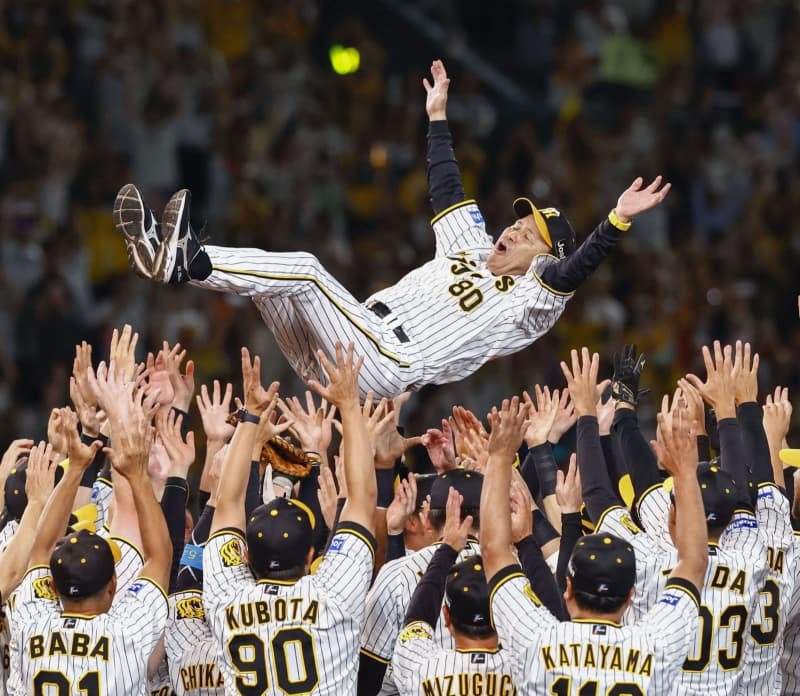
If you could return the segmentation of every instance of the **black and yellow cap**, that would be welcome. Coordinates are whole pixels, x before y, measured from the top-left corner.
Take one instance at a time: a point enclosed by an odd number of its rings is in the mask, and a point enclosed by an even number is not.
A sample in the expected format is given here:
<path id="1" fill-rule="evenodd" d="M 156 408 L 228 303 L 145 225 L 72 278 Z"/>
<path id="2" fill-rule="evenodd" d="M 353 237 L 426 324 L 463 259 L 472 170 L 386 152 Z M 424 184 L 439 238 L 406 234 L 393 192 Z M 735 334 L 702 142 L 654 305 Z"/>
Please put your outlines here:
<path id="1" fill-rule="evenodd" d="M 577 245 L 575 231 L 564 214 L 559 210 L 555 208 L 538 209 L 528 197 L 519 197 L 512 202 L 515 213 L 520 219 L 532 214 L 536 226 L 542 238 L 552 250 L 553 255 L 560 259 L 565 258 L 575 251 Z"/>
<path id="2" fill-rule="evenodd" d="M 445 510 L 451 486 L 463 496 L 462 509 L 477 509 L 480 505 L 480 499 L 483 481 L 483 475 L 475 471 L 464 469 L 453 469 L 437 476 L 432 483 L 430 490 L 430 508 L 434 510 L 440 509 Z"/>
<path id="3" fill-rule="evenodd" d="M 578 541 L 569 560 L 567 571 L 574 589 L 598 596 L 625 597 L 634 585 L 636 578 L 636 562 L 634 549 L 627 541 L 608 533 L 598 533 L 584 536 Z"/>
<path id="4" fill-rule="evenodd" d="M 246 535 L 250 564 L 256 572 L 262 574 L 294 568 L 303 565 L 312 543 L 312 534 L 315 527 L 315 517 L 312 511 L 301 501 L 289 498 L 276 498 L 254 509 L 248 520 Z"/>
<path id="5" fill-rule="evenodd" d="M 83 599 L 93 596 L 110 582 L 115 572 L 115 565 L 121 556 L 120 549 L 113 540 L 103 538 L 92 531 L 81 529 L 65 536 L 58 542 L 50 558 L 50 569 L 54 585 L 60 596 L 71 599 Z"/>
<path id="6" fill-rule="evenodd" d="M 710 462 L 700 462 L 697 468 L 697 476 L 703 502 L 707 526 L 712 529 L 723 528 L 728 524 L 737 508 L 745 502 L 748 496 L 748 492 L 741 489 L 729 473 L 721 469 L 717 459 Z M 662 484 L 674 502 L 673 489 L 673 481 L 670 476 Z"/>
<path id="7" fill-rule="evenodd" d="M 433 484 L 437 477 L 436 473 L 432 473 L 428 474 L 412 474 L 415 478 L 417 489 L 417 494 L 415 506 L 415 511 L 418 512 L 422 510 L 423 506 L 431 492 Z"/>
<path id="8" fill-rule="evenodd" d="M 454 565 L 447 577 L 445 589 L 445 601 L 448 607 L 452 618 L 456 624 L 463 626 L 481 627 L 490 626 L 490 593 L 485 574 L 481 555 L 476 555 Z"/>
<path id="9" fill-rule="evenodd" d="M 25 489 L 27 478 L 27 459 L 18 462 L 11 470 L 6 480 L 4 490 L 4 500 L 6 509 L 10 518 L 18 520 L 22 517 L 28 501 Z M 62 477 L 66 468 L 68 460 L 65 460 L 55 468 L 55 484 L 58 484 Z"/>

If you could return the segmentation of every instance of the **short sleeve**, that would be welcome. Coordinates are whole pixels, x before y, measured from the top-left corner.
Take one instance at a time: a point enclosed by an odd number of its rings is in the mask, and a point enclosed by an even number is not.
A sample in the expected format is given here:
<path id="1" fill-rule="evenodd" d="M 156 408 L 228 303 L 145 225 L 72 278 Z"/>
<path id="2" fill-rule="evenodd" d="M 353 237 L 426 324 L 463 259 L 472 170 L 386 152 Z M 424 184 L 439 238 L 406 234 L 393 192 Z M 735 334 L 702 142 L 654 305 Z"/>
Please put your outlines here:
<path id="1" fill-rule="evenodd" d="M 109 512 L 113 491 L 113 487 L 110 481 L 101 478 L 97 478 L 92 486 L 91 501 L 97 508 L 96 529 L 99 532 L 105 525 L 108 521 Z"/>
<path id="2" fill-rule="evenodd" d="M 313 584 L 328 598 L 335 602 L 344 613 L 356 616 L 363 616 L 365 599 L 371 582 L 374 564 L 375 540 L 372 534 L 360 525 L 349 522 L 342 522 L 338 527 L 312 580 Z"/>
<path id="3" fill-rule="evenodd" d="M 432 224 L 436 240 L 436 257 L 440 257 L 458 253 L 472 251 L 489 253 L 493 245 L 491 237 L 487 233 L 483 215 L 474 200 L 466 200 L 447 208 L 432 219 Z"/>
<path id="4" fill-rule="evenodd" d="M 547 254 L 540 254 L 534 258 L 528 271 L 525 276 L 525 284 L 527 291 L 524 312 L 523 328 L 529 335 L 538 336 L 549 331 L 564 311 L 567 303 L 574 293 L 567 293 L 561 292 L 551 287 L 542 279 L 543 270 L 557 261 L 554 256 Z"/>
<path id="5" fill-rule="evenodd" d="M 639 518 L 644 529 L 658 543 L 665 539 L 669 544 L 669 515 L 670 501 L 667 492 L 661 484 L 656 484 L 644 493 L 639 499 L 636 507 Z"/>
<path id="6" fill-rule="evenodd" d="M 121 556 L 115 567 L 117 578 L 117 591 L 118 593 L 136 580 L 144 565 L 143 557 L 139 549 L 132 543 L 120 537 L 108 537 L 116 543 L 120 550 Z"/>
<path id="7" fill-rule="evenodd" d="M 380 571 L 367 596 L 364 627 L 362 633 L 362 651 L 377 660 L 388 664 L 392 656 L 396 638 L 403 621 L 403 609 L 400 602 L 400 589 L 397 584 L 398 574 L 397 564 L 386 564 Z"/>
<path id="8" fill-rule="evenodd" d="M 54 587 L 49 567 L 45 566 L 35 566 L 27 572 L 17 589 L 11 596 L 8 603 L 9 614 L 8 619 L 15 632 L 17 626 L 39 619 L 49 614 L 56 615 L 60 612 L 60 605 L 57 592 Z"/>
<path id="9" fill-rule="evenodd" d="M 12 539 L 19 527 L 19 523 L 14 519 L 8 521 L 0 532 L 0 551 L 2 551 Z"/>
<path id="10" fill-rule="evenodd" d="M 165 637 L 165 644 L 168 660 L 178 662 L 185 651 L 198 644 L 212 639 L 211 631 L 205 619 L 205 611 L 202 599 L 202 594 L 198 591 L 192 590 L 171 594 L 168 599 L 169 603 L 169 615 Z"/>
<path id="11" fill-rule="evenodd" d="M 699 629 L 699 592 L 693 584 L 680 578 L 671 578 L 667 582 L 664 590 L 655 604 L 644 617 L 640 625 L 644 627 L 651 636 L 658 654 L 658 663 L 663 665 L 667 670 L 676 670 L 680 668 L 691 648 L 693 640 Z"/>
<path id="12" fill-rule="evenodd" d="M 752 512 L 745 510 L 738 510 L 719 538 L 718 544 L 722 548 L 730 548 L 742 552 L 749 558 L 758 559 L 766 557 L 766 545 L 759 528 L 759 523 L 756 517 Z"/>
<path id="13" fill-rule="evenodd" d="M 435 642 L 433 628 L 427 623 L 423 621 L 415 621 L 403 627 L 397 638 L 391 663 L 393 671 L 393 679 L 401 694 L 413 693 L 414 679 L 420 674 L 421 666 L 441 649 Z"/>
<path id="14" fill-rule="evenodd" d="M 501 644 L 512 652 L 518 654 L 529 648 L 536 640 L 540 634 L 558 621 L 544 606 L 534 592 L 520 566 L 515 564 L 500 570 L 489 583 L 491 620 Z"/>
<path id="15" fill-rule="evenodd" d="M 213 614 L 217 608 L 228 604 L 230 599 L 239 593 L 243 586 L 250 585 L 255 582 L 246 560 L 244 537 L 239 530 L 225 529 L 217 532 L 209 538 L 203 550 L 203 596 L 208 611 Z"/>
<path id="16" fill-rule="evenodd" d="M 167 598 L 163 591 L 155 582 L 148 578 L 140 577 L 121 592 L 108 613 L 109 620 L 118 627 L 119 635 L 124 636 L 125 643 L 135 646 L 136 650 L 148 654 L 152 651 L 163 633 L 168 618 L 168 605 Z"/>
<path id="17" fill-rule="evenodd" d="M 756 509 L 756 517 L 763 537 L 768 546 L 772 546 L 776 548 L 787 549 L 794 545 L 794 533 L 791 522 L 789 501 L 779 488 L 770 482 L 759 486 Z"/>

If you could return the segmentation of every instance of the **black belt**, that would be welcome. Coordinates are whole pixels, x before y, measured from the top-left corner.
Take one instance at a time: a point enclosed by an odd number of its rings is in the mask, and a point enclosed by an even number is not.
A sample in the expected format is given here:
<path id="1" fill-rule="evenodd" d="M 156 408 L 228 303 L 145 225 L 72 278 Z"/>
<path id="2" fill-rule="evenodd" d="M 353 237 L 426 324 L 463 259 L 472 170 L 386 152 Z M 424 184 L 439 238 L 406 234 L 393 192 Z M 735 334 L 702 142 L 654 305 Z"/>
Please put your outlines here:
<path id="1" fill-rule="evenodd" d="M 367 308 L 381 318 L 384 318 L 389 315 L 391 311 L 388 306 L 381 302 L 375 302 Z M 409 343 L 410 339 L 401 327 L 399 326 L 393 328 L 393 331 L 401 343 Z"/>

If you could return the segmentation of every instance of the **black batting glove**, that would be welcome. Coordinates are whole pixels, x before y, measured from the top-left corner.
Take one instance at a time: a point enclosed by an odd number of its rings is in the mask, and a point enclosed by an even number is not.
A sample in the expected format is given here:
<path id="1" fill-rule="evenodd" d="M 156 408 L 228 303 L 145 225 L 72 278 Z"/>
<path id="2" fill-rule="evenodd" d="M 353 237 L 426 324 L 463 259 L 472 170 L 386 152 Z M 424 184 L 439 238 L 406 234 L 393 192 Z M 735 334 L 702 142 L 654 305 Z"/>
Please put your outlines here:
<path id="1" fill-rule="evenodd" d="M 645 364 L 645 357 L 642 353 L 637 360 L 636 355 L 637 348 L 635 344 L 624 345 L 622 351 L 614 354 L 614 369 L 611 392 L 613 399 L 629 404 L 635 408 L 638 404 L 639 398 L 645 394 L 647 390 L 639 391 L 639 380 Z"/>

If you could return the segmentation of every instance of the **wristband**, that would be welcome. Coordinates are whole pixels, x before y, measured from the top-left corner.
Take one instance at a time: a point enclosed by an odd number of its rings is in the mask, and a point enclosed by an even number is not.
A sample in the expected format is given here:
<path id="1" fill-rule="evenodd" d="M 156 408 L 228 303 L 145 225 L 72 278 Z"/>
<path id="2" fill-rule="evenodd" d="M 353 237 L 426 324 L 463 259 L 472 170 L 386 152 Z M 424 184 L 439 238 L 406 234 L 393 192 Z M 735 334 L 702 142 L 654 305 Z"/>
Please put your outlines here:
<path id="1" fill-rule="evenodd" d="M 246 410 L 246 408 L 240 408 L 236 414 L 239 423 L 243 422 L 255 424 L 260 424 L 260 417 L 253 414 Z"/>
<path id="2" fill-rule="evenodd" d="M 199 570 L 203 570 L 203 546 L 201 546 L 190 544 L 185 544 L 183 553 L 180 560 L 180 565 L 187 566 Z"/>
<path id="3" fill-rule="evenodd" d="M 632 223 L 631 221 L 623 222 L 618 216 L 615 209 L 612 209 L 608 216 L 609 222 L 616 228 L 621 231 L 626 231 L 630 228 Z"/>

